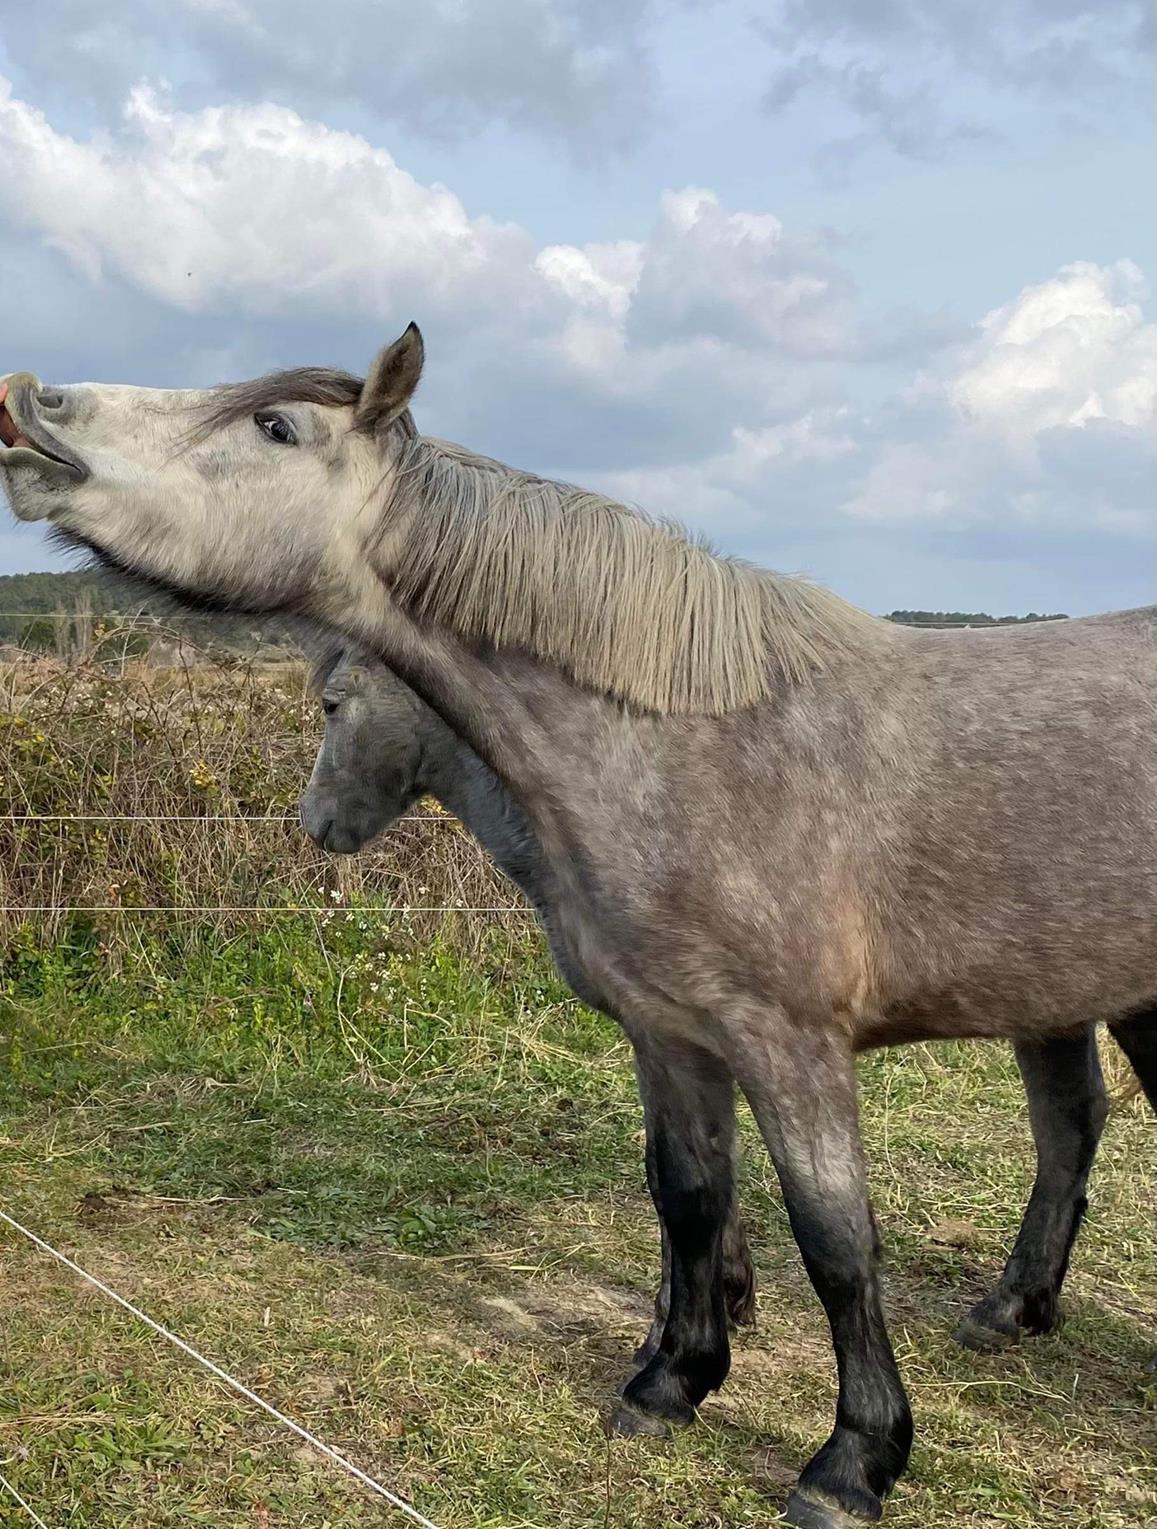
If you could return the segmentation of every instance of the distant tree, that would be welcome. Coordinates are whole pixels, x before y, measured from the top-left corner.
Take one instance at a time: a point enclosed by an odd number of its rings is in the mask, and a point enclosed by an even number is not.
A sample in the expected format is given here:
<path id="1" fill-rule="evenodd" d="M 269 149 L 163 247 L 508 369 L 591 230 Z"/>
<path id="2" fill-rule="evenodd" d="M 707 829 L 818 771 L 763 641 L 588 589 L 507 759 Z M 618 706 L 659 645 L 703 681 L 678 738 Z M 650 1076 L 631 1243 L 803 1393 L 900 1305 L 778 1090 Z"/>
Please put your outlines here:
<path id="1" fill-rule="evenodd" d="M 50 652 L 54 650 L 56 639 L 56 623 L 46 616 L 38 616 L 29 621 L 22 622 L 16 641 L 17 646 L 31 651 L 42 652 Z"/>
<path id="2" fill-rule="evenodd" d="M 899 609 L 891 612 L 884 618 L 899 624 L 946 628 L 960 626 L 983 626 L 1016 624 L 1069 619 L 1064 613 L 1040 614 L 1033 612 L 1023 616 L 1010 615 L 995 617 L 987 613 L 955 611 L 951 612 Z"/>

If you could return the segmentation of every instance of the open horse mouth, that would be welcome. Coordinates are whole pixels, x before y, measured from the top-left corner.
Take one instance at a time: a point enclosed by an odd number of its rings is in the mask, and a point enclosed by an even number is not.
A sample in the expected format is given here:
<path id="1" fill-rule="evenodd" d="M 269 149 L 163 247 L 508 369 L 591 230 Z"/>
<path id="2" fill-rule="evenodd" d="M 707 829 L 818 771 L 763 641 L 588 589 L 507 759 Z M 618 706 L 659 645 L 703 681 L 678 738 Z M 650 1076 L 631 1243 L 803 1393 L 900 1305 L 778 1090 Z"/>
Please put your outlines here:
<path id="1" fill-rule="evenodd" d="M 32 402 L 38 387 L 28 373 L 28 385 L 12 387 L 9 381 L 0 382 L 0 441 L 7 450 L 0 455 L 0 466 L 4 466 L 9 451 L 23 450 L 66 471 L 75 481 L 87 476 L 87 471 L 77 458 L 34 417 Z"/>

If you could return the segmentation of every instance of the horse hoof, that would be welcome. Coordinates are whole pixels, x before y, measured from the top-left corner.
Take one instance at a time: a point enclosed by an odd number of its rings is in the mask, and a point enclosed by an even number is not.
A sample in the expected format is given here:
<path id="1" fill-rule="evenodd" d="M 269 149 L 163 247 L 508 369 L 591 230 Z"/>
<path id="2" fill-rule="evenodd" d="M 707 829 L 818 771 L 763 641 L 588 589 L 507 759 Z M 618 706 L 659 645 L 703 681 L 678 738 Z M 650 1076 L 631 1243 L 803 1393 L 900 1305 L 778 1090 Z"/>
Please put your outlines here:
<path id="1" fill-rule="evenodd" d="M 797 1529 L 864 1529 L 864 1525 L 877 1521 L 879 1515 L 870 1519 L 851 1514 L 833 1502 L 808 1495 L 797 1489 L 792 1495 L 786 1507 L 783 1522 Z"/>
<path id="2" fill-rule="evenodd" d="M 610 1420 L 610 1433 L 624 1437 L 648 1437 L 664 1439 L 670 1438 L 675 1430 L 686 1425 L 680 1420 L 666 1418 L 645 1412 L 626 1402 L 620 1402 Z"/>
<path id="3" fill-rule="evenodd" d="M 963 1347 L 976 1352 L 989 1353 L 1002 1351 L 1017 1345 L 1020 1339 L 1019 1330 L 992 1326 L 969 1315 L 960 1325 L 955 1334 L 956 1341 Z"/>

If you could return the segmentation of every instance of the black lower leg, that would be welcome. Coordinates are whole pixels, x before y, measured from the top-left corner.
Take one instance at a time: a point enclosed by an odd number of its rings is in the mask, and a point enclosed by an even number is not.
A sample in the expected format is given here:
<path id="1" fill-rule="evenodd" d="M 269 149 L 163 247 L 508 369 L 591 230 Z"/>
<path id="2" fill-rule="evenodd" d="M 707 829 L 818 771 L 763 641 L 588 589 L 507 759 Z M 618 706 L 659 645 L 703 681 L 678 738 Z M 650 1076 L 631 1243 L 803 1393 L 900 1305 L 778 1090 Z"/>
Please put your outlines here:
<path id="1" fill-rule="evenodd" d="M 801 1473 L 797 1498 L 835 1504 L 852 1516 L 874 1521 L 882 1513 L 882 1500 L 906 1466 L 912 1439 L 912 1422 L 908 1401 L 895 1363 L 882 1312 L 877 1279 L 875 1230 L 869 1211 L 859 1227 L 822 1207 L 797 1202 L 792 1221 L 812 1282 L 829 1318 L 839 1374 L 839 1394 L 834 1432 Z M 799 1519 L 801 1502 L 795 1501 L 794 1510 Z M 809 1522 L 805 1508 L 801 1522 Z M 788 1522 L 795 1521 L 789 1506 Z"/>
<path id="2" fill-rule="evenodd" d="M 745 1229 L 733 1198 L 725 1224 L 723 1238 L 723 1264 L 724 1298 L 729 1324 L 734 1327 L 754 1325 L 756 1313 L 756 1279 Z"/>
<path id="3" fill-rule="evenodd" d="M 646 1364 L 658 1350 L 669 1309 L 670 1299 L 670 1243 L 662 1212 L 660 1195 L 655 1164 L 655 1144 L 652 1131 L 648 1125 L 646 1137 L 645 1158 L 647 1183 L 658 1219 L 661 1243 L 661 1276 L 654 1303 L 654 1315 L 647 1335 L 635 1354 L 635 1361 L 639 1366 Z M 641 1065 L 638 1069 L 640 1089 L 645 1107 L 648 1095 L 647 1086 Z"/>
<path id="4" fill-rule="evenodd" d="M 1110 1032 L 1127 1057 L 1153 1109 L 1157 1112 L 1157 1006 L 1137 1013 L 1109 1024 Z"/>
<path id="5" fill-rule="evenodd" d="M 1157 1006 L 1110 1024 L 1110 1031 L 1128 1058 L 1153 1110 L 1157 1113 Z M 1153 1355 L 1148 1367 L 1152 1372 L 1157 1373 L 1157 1354 Z"/>
<path id="6" fill-rule="evenodd" d="M 1060 1293 L 1076 1236 L 1087 1205 L 1086 1184 L 1108 1110 L 1093 1026 L 1078 1035 L 1016 1045 L 1016 1057 L 1024 1080 L 1037 1157 L 1037 1176 L 1015 1245 L 998 1286 L 970 1312 L 958 1333 L 959 1340 L 971 1347 L 993 1347 L 1017 1341 L 1021 1333 L 1039 1334 L 1054 1331 L 1061 1323 Z"/>
<path id="7" fill-rule="evenodd" d="M 775 1161 L 796 1240 L 830 1325 L 839 1373 L 839 1393 L 834 1432 L 802 1471 L 798 1488 L 788 1505 L 786 1521 L 803 1529 L 822 1529 L 880 1517 L 883 1499 L 905 1467 L 913 1438 L 911 1414 L 884 1323 L 877 1278 L 877 1240 L 859 1137 L 853 1059 L 834 1039 L 816 1055 L 817 1037 L 812 1032 L 806 1056 L 795 1035 L 785 1035 L 777 1046 L 773 1041 L 769 1056 L 750 1060 L 739 1076 Z"/>
<path id="8" fill-rule="evenodd" d="M 756 1280 L 746 1233 L 733 1196 L 724 1224 L 722 1260 L 725 1310 L 730 1328 L 755 1324 Z M 647 1180 L 658 1215 L 661 1238 L 661 1278 L 654 1305 L 654 1316 L 647 1337 L 635 1352 L 635 1363 L 645 1365 L 659 1349 L 670 1305 L 670 1243 L 660 1207 L 661 1202 L 654 1169 L 654 1144 L 648 1135 L 646 1154 Z"/>
<path id="9" fill-rule="evenodd" d="M 721 1385 L 730 1366 L 723 1270 L 724 1229 L 732 1200 L 733 1087 L 729 1071 L 719 1059 L 698 1048 L 673 1044 L 639 1049 L 639 1072 L 647 1117 L 649 1176 L 665 1235 L 665 1282 L 668 1300 L 657 1303 L 657 1316 L 664 1316 L 656 1347 L 625 1389 L 615 1424 L 625 1431 L 653 1430 L 690 1422 L 705 1394 Z"/>

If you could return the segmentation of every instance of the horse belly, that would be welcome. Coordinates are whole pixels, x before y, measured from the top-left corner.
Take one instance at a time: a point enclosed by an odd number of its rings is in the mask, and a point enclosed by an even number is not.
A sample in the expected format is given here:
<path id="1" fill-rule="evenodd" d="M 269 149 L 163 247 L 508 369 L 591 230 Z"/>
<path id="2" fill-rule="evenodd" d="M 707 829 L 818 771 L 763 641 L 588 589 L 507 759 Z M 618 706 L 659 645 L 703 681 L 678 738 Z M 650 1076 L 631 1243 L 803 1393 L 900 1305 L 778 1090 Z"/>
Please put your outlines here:
<path id="1" fill-rule="evenodd" d="M 1133 928 L 1106 939 L 1095 953 L 1090 947 L 1024 950 L 1013 948 L 1001 953 L 1004 959 L 933 975 L 880 1003 L 876 1011 L 863 1014 L 855 1034 L 857 1049 L 921 1040 L 979 1038 L 1044 1038 L 1118 1016 L 1157 1002 L 1157 927 L 1140 918 Z"/>

